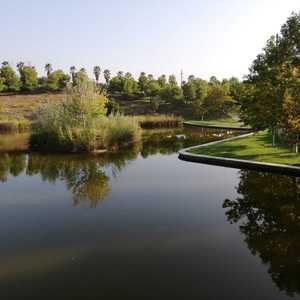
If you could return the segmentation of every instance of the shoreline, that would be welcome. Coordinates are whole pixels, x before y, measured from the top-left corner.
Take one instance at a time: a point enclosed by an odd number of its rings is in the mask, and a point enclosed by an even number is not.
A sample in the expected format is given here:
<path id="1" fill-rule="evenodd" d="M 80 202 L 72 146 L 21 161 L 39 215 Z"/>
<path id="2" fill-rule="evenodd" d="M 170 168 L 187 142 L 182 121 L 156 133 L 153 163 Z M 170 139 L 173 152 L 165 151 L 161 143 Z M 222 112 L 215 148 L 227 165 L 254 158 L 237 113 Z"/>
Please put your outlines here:
<path id="1" fill-rule="evenodd" d="M 257 171 L 263 171 L 277 173 L 284 175 L 291 175 L 295 176 L 300 177 L 300 167 L 285 164 L 271 163 L 255 161 L 225 157 L 213 156 L 191 153 L 190 150 L 197 149 L 221 143 L 240 139 L 252 136 L 254 132 L 249 133 L 222 140 L 204 144 L 186 148 L 183 149 L 178 152 L 179 153 L 178 158 L 184 161 L 186 161 L 214 165 L 233 168 L 240 169 L 247 169 Z"/>

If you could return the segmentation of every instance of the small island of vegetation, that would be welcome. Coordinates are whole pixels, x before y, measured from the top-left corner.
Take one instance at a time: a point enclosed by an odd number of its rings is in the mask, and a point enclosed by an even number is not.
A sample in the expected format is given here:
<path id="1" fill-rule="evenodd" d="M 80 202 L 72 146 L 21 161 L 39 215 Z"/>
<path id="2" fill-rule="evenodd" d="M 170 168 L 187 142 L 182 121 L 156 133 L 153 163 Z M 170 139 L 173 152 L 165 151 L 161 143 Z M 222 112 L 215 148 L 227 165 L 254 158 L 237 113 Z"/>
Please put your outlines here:
<path id="1" fill-rule="evenodd" d="M 29 144 L 31 149 L 36 150 L 48 151 L 79 152 L 92 152 L 123 147 L 137 142 L 140 138 L 140 128 L 138 122 L 133 117 L 118 115 L 113 115 L 107 116 L 107 100 L 104 95 L 98 93 L 93 82 L 86 80 L 79 80 L 76 85 L 67 87 L 63 101 L 48 103 L 40 106 L 37 112 L 37 119 L 32 128 Z"/>

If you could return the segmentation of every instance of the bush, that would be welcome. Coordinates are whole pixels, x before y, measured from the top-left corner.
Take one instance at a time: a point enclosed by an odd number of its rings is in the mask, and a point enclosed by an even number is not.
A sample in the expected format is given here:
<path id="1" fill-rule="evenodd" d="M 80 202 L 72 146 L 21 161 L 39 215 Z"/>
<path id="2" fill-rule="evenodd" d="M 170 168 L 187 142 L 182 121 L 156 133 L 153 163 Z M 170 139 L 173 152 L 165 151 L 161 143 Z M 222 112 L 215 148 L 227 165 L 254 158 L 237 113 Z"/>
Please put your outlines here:
<path id="1" fill-rule="evenodd" d="M 105 139 L 105 143 L 107 147 L 124 147 L 139 141 L 141 136 L 141 132 L 140 127 L 137 121 L 133 117 L 118 115 L 114 116 L 108 117 L 107 122 Z"/>
<path id="2" fill-rule="evenodd" d="M 139 132 L 138 123 L 132 119 L 122 116 L 106 117 L 106 107 L 107 99 L 102 95 L 97 93 L 95 85 L 92 82 L 86 81 L 79 81 L 76 86 L 70 87 L 66 90 L 65 99 L 61 102 L 52 102 L 40 107 L 37 112 L 37 121 L 33 127 L 32 133 L 29 142 L 31 149 L 46 151 L 75 152 L 91 152 L 110 147 L 121 146 L 128 143 L 133 142 L 138 138 Z"/>
<path id="3" fill-rule="evenodd" d="M 171 115 L 166 115 L 163 114 L 159 115 L 141 115 L 134 117 L 137 122 L 139 123 L 142 128 L 163 128 L 178 127 L 182 124 L 183 120 L 182 118 L 177 116 Z"/>

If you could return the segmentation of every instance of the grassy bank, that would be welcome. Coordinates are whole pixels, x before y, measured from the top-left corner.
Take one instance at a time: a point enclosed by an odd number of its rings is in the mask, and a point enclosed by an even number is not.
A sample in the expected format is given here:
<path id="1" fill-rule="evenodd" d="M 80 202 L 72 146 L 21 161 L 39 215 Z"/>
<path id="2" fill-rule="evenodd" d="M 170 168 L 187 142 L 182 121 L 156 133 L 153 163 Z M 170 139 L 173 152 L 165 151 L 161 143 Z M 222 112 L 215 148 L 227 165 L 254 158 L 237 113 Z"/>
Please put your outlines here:
<path id="1" fill-rule="evenodd" d="M 181 117 L 176 116 L 172 115 L 161 114 L 159 115 L 143 115 L 135 116 L 134 118 L 139 124 L 142 128 L 165 128 L 178 127 L 182 124 L 183 120 Z"/>
<path id="2" fill-rule="evenodd" d="M 199 120 L 191 120 L 187 121 L 187 123 L 195 125 L 199 125 L 199 126 L 203 125 L 208 126 L 230 127 L 237 128 L 250 128 L 246 126 L 241 122 L 238 121 L 231 118 L 225 118 L 221 119 L 217 119 L 203 120 L 205 121 Z"/>
<path id="3" fill-rule="evenodd" d="M 220 157 L 225 157 L 238 159 L 251 160 L 255 161 L 272 163 L 285 164 L 295 165 L 296 164 L 300 164 L 300 155 L 293 152 L 292 151 L 291 147 L 284 144 L 280 144 L 275 147 L 272 146 L 272 137 L 267 131 L 263 131 L 255 134 L 251 136 L 227 142 L 223 142 L 216 144 L 204 147 L 200 147 L 192 150 L 190 152 L 198 154 Z"/>

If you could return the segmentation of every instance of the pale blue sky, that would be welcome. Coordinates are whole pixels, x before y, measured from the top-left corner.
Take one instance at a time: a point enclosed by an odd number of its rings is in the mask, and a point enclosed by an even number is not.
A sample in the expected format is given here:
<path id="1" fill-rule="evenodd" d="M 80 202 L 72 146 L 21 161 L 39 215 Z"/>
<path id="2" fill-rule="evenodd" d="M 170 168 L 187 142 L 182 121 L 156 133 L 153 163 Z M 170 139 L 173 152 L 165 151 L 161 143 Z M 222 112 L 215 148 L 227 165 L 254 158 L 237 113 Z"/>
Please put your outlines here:
<path id="1" fill-rule="evenodd" d="M 179 75 L 182 68 L 186 77 L 191 74 L 205 78 L 215 75 L 220 78 L 234 76 L 241 77 L 246 74 L 252 61 L 261 50 L 270 35 L 277 33 L 292 11 L 300 11 L 300 0 L 294 0 L 191 0 L 187 1 L 171 0 L 65 0 L 0 0 L 0 28 L 1 34 L 0 61 L 7 60 L 14 65 L 20 60 L 34 64 L 42 75 L 44 63 L 49 62 L 56 68 L 61 68 L 68 72 L 70 66 L 85 67 L 90 74 L 94 65 L 100 65 L 102 69 L 107 68 L 114 73 L 119 70 L 128 71 L 136 75 L 143 71 L 157 75 L 161 73 Z"/>

